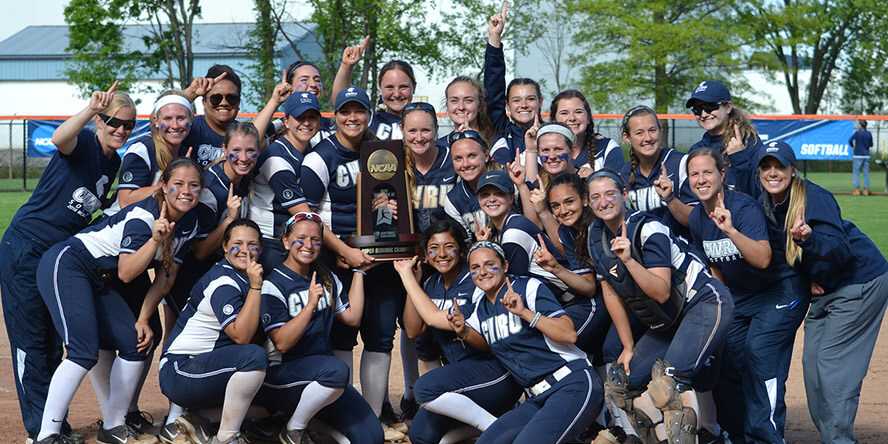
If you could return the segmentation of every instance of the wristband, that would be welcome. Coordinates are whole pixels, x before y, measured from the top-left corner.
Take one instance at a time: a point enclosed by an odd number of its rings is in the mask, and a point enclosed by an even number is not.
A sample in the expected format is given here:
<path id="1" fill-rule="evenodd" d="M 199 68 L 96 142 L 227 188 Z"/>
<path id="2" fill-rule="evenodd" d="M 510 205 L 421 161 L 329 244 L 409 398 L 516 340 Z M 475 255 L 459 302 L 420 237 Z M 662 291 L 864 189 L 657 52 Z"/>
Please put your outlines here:
<path id="1" fill-rule="evenodd" d="M 258 287 L 251 287 L 253 286 L 249 287 L 251 291 L 252 290 L 261 291 L 261 287 L 257 288 Z"/>
<path id="2" fill-rule="evenodd" d="M 542 316 L 540 312 L 535 312 L 535 313 L 532 319 L 528 325 L 532 328 L 536 328 L 537 325 Z"/>
<path id="3" fill-rule="evenodd" d="M 667 204 L 674 200 L 675 197 L 673 192 L 668 198 L 661 198 L 662 201 Z"/>
<path id="4" fill-rule="evenodd" d="M 364 276 L 368 275 L 367 274 L 367 272 L 363 270 L 357 269 L 352 269 L 353 274 L 354 273 L 358 273 Z"/>

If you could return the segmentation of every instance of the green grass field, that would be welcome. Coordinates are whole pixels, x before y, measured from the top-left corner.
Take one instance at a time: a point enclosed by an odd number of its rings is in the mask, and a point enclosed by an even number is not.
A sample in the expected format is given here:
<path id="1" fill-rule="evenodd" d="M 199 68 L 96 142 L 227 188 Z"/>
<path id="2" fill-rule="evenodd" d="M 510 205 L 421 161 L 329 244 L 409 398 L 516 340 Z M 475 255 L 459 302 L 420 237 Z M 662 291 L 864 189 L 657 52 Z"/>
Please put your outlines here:
<path id="1" fill-rule="evenodd" d="M 841 193 L 849 193 L 852 188 L 849 173 L 810 173 L 808 178 L 834 192 L 839 193 L 836 197 L 842 209 L 843 217 L 854 222 L 877 244 L 884 255 L 888 256 L 888 212 L 888 195 L 864 197 L 856 197 Z M 0 233 L 4 232 L 15 211 L 24 203 L 31 193 L 25 192 L 0 192 Z M 885 175 L 883 171 L 871 176 L 872 191 L 884 192 Z M 0 189 L 16 189 L 8 184 L 9 179 L 0 179 Z M 29 187 L 36 186 L 37 180 L 29 180 Z M 21 187 L 21 179 L 15 179 L 17 187 Z"/>

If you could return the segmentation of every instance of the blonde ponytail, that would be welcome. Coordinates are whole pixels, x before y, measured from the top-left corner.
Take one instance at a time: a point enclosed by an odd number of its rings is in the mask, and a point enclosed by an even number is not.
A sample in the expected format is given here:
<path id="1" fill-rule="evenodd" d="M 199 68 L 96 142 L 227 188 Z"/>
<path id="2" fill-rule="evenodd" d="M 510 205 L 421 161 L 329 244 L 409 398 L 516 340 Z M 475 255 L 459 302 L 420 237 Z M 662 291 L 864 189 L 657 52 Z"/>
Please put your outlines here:
<path id="1" fill-rule="evenodd" d="M 793 239 L 791 231 L 794 223 L 800 217 L 806 217 L 801 213 L 805 210 L 806 204 L 806 187 L 803 179 L 794 176 L 790 189 L 789 203 L 784 225 L 786 235 L 785 252 L 786 261 L 791 266 L 795 265 L 802 260 L 802 249 Z"/>

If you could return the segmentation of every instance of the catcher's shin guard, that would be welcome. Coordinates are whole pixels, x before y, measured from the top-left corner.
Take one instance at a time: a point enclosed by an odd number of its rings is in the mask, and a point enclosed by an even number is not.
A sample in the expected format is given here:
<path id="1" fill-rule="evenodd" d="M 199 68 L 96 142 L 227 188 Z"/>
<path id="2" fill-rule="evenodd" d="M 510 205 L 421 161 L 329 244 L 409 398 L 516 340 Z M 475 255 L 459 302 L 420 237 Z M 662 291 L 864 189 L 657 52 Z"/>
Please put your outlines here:
<path id="1" fill-rule="evenodd" d="M 657 360 L 652 368 L 652 379 L 648 386 L 648 391 L 655 406 L 663 412 L 668 444 L 696 444 L 697 432 L 697 415 L 693 408 L 683 406 L 680 397 L 680 391 L 677 383 L 671 374 L 671 366 L 663 360 Z"/>

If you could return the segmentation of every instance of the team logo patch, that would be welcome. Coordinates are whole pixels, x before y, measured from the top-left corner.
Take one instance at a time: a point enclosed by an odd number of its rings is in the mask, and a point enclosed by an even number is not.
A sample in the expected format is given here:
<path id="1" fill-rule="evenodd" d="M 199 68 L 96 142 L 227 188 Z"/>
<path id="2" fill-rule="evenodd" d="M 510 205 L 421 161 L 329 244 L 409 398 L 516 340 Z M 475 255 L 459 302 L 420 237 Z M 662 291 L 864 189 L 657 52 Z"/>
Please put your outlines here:
<path id="1" fill-rule="evenodd" d="M 132 243 L 132 239 L 129 235 L 122 240 L 121 245 L 123 247 L 129 247 Z"/>
<path id="2" fill-rule="evenodd" d="M 269 324 L 271 321 L 271 315 L 267 313 L 266 313 L 262 315 L 262 323 L 265 325 Z"/>
<path id="3" fill-rule="evenodd" d="M 287 200 L 293 199 L 294 195 L 293 191 L 289 189 L 285 189 L 282 193 L 282 197 Z"/>
<path id="4" fill-rule="evenodd" d="M 226 304 L 223 308 L 222 310 L 225 315 L 231 315 L 234 311 L 234 307 L 230 304 Z"/>
<path id="5" fill-rule="evenodd" d="M 121 178 L 123 182 L 129 182 L 133 180 L 133 173 L 129 171 L 125 171 Z"/>

